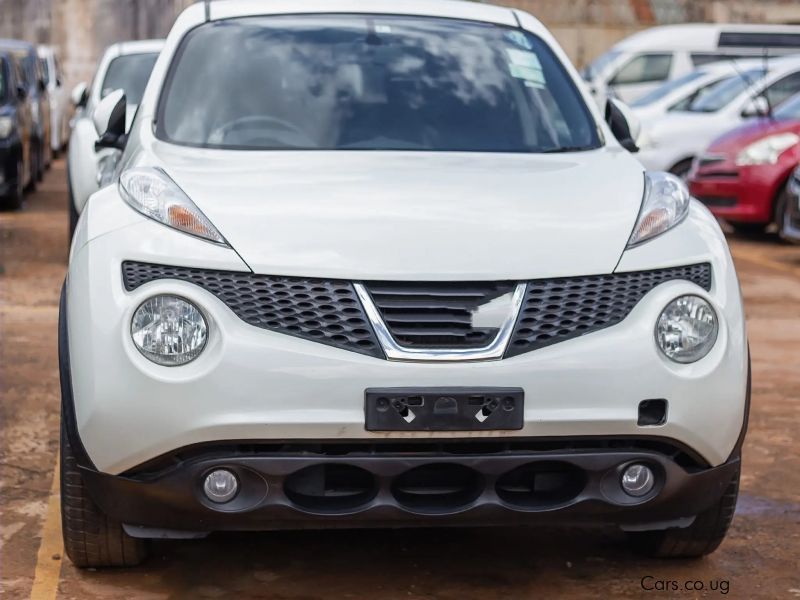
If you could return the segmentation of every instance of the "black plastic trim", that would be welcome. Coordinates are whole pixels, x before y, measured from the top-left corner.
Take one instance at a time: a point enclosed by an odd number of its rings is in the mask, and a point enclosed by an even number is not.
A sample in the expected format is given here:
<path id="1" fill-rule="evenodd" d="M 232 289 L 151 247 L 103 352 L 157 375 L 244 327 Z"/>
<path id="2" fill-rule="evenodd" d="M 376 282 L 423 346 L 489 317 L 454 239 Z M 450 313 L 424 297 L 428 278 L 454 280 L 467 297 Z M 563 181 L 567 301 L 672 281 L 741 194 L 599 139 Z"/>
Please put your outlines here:
<path id="1" fill-rule="evenodd" d="M 96 468 L 89 456 L 79 436 L 76 419 L 73 394 L 68 336 L 67 315 L 67 280 L 65 279 L 61 291 L 59 305 L 58 334 L 58 348 L 61 401 L 61 420 L 74 455 L 79 466 L 94 470 Z"/>

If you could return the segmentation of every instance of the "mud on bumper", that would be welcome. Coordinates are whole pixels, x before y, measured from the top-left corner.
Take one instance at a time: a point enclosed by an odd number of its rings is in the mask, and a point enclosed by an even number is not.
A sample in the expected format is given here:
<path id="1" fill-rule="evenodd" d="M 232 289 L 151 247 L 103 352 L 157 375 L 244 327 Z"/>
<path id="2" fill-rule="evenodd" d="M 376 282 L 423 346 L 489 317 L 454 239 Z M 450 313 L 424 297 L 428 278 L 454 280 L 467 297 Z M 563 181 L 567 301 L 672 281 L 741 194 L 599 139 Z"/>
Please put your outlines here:
<path id="1" fill-rule="evenodd" d="M 612 440 L 537 440 L 400 444 L 384 443 L 274 444 L 189 448 L 116 477 L 83 467 L 83 480 L 92 498 L 107 515 L 126 524 L 129 533 L 143 537 L 194 532 L 348 527 L 513 524 L 544 522 L 612 524 L 631 529 L 653 529 L 690 524 L 693 517 L 719 500 L 738 467 L 738 456 L 717 467 L 705 467 L 686 451 L 666 441 L 647 439 Z M 205 498 L 202 485 L 205 475 L 216 468 L 230 469 L 239 481 L 239 492 L 229 503 L 217 504 Z M 632 463 L 647 464 L 656 475 L 656 485 L 644 499 L 625 495 L 619 483 L 622 470 Z"/>

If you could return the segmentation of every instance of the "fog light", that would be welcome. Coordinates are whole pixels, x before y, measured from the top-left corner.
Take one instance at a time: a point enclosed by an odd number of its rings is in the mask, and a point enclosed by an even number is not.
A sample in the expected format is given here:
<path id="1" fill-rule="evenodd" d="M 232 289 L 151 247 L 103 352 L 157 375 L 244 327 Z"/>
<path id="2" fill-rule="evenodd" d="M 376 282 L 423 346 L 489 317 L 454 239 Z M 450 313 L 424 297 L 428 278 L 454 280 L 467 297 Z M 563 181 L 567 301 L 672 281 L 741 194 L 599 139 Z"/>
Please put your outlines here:
<path id="1" fill-rule="evenodd" d="M 677 298 L 668 304 L 662 312 L 657 322 L 655 335 L 657 344 L 662 352 L 670 359 L 679 363 L 691 363 L 697 361 L 706 356 L 714 345 L 718 334 L 718 322 L 716 314 L 710 304 L 700 296 L 686 295 Z"/>
<path id="2" fill-rule="evenodd" d="M 623 472 L 621 479 L 621 485 L 626 494 L 635 497 L 642 497 L 649 493 L 654 487 L 655 479 L 653 472 L 649 467 L 639 464 L 634 464 L 627 467 Z"/>
<path id="3" fill-rule="evenodd" d="M 194 304 L 180 297 L 168 295 L 159 295 L 151 298 L 142 303 L 134 313 L 131 324 L 131 336 L 138 350 L 151 361 L 164 366 L 179 366 L 194 360 L 203 350 L 207 341 L 208 327 L 204 316 Z"/>
<path id="4" fill-rule="evenodd" d="M 205 493 L 208 499 L 216 503 L 224 503 L 233 499 L 237 493 L 239 487 L 237 478 L 232 472 L 225 469 L 218 469 L 211 472 L 206 476 L 203 487 Z"/>

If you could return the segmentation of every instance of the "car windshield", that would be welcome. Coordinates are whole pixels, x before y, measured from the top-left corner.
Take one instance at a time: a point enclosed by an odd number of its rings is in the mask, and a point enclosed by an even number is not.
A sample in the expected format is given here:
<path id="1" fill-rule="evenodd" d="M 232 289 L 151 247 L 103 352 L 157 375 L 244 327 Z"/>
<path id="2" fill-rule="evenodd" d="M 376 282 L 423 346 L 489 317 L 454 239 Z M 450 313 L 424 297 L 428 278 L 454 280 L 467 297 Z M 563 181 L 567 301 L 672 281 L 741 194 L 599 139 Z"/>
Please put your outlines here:
<path id="1" fill-rule="evenodd" d="M 762 68 L 756 68 L 743 71 L 732 77 L 719 82 L 708 89 L 706 93 L 696 98 L 685 110 L 691 112 L 713 113 L 720 110 L 732 102 L 746 90 L 751 87 L 765 75 L 766 70 Z"/>
<path id="2" fill-rule="evenodd" d="M 116 89 L 124 89 L 126 96 L 126 102 L 131 105 L 139 105 L 151 72 L 159 53 L 141 53 L 120 56 L 110 61 L 101 89 L 101 97 L 104 97 Z"/>
<path id="3" fill-rule="evenodd" d="M 646 107 L 665 98 L 677 90 L 706 75 L 705 71 L 696 70 L 676 79 L 663 83 L 631 104 L 632 107 Z M 687 93 L 690 91 L 687 87 Z"/>
<path id="4" fill-rule="evenodd" d="M 590 81 L 596 76 L 602 74 L 606 67 L 615 61 L 623 52 L 616 50 L 610 50 L 601 55 L 583 69 L 582 74 L 583 78 Z"/>
<path id="5" fill-rule="evenodd" d="M 795 120 L 800 121 L 800 94 L 796 94 L 782 104 L 774 111 L 774 118 L 781 121 L 793 121 Z"/>
<path id="6" fill-rule="evenodd" d="M 204 147 L 271 150 L 312 149 L 531 152 L 581 151 L 600 145 L 596 124 L 571 78 L 545 42 L 518 29 L 455 20 L 420 17 L 337 15 L 242 18 L 203 25 L 187 35 L 171 68 L 160 100 L 156 135 L 174 143 Z"/>

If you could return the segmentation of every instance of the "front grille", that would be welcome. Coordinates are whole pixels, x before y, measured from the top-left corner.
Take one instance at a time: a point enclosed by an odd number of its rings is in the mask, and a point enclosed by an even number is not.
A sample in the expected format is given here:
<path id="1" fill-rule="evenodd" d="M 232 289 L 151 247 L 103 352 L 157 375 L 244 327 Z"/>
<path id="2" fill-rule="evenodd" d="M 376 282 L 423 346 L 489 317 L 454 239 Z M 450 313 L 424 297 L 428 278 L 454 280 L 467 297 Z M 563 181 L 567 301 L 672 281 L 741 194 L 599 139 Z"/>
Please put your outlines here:
<path id="1" fill-rule="evenodd" d="M 412 348 L 444 348 L 453 349 L 485 347 L 495 339 L 502 322 L 498 322 L 496 326 L 477 326 L 473 324 L 474 314 L 478 309 L 503 296 L 512 293 L 517 285 L 511 282 L 441 282 L 437 283 L 385 282 L 370 282 L 365 284 L 389 331 L 399 344 Z"/>
<path id="2" fill-rule="evenodd" d="M 707 263 L 695 265 L 646 271 L 532 281 L 528 282 L 525 298 L 513 333 L 505 354 L 507 358 L 573 338 L 614 325 L 622 321 L 645 295 L 656 286 L 670 280 L 688 280 L 707 290 L 711 288 L 711 266 Z"/>
<path id="3" fill-rule="evenodd" d="M 311 340 L 383 359 L 384 355 L 350 281 L 343 281 L 260 275 L 247 272 L 234 272 L 159 265 L 126 261 L 122 266 L 125 289 L 131 291 L 148 282 L 160 279 L 177 279 L 198 285 L 218 297 L 241 319 L 250 325 Z"/>
<path id="4" fill-rule="evenodd" d="M 351 281 L 299 278 L 160 265 L 127 261 L 121 265 L 125 290 L 131 291 L 148 282 L 160 279 L 176 279 L 195 284 L 215 295 L 241 319 L 250 325 L 291 335 L 379 358 L 386 358 Z M 712 275 L 711 265 L 703 264 L 628 273 L 527 281 L 525 296 L 504 356 L 512 357 L 620 323 L 644 296 L 657 285 L 670 280 L 686 280 L 710 291 Z M 474 311 L 506 297 L 515 289 L 515 282 L 442 283 L 366 282 L 366 286 L 397 342 L 404 345 L 436 349 L 484 347 L 495 338 L 499 325 L 475 325 Z"/>
<path id="5" fill-rule="evenodd" d="M 723 155 L 701 155 L 697 160 L 697 168 L 702 169 L 711 166 L 720 164 L 726 162 L 727 157 Z"/>

